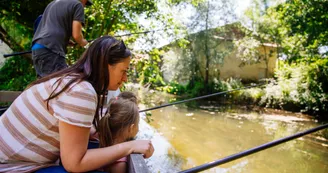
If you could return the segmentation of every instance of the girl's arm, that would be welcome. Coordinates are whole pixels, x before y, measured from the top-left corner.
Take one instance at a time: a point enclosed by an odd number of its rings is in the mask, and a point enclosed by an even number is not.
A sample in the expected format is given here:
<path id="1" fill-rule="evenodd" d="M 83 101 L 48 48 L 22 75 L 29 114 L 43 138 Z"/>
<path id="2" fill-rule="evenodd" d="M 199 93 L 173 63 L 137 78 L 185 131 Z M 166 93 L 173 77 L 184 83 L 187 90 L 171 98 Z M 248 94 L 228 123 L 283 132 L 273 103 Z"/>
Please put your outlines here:
<path id="1" fill-rule="evenodd" d="M 90 132 L 90 128 L 88 128 L 71 125 L 60 120 L 59 121 L 60 149 L 60 154 L 63 165 L 67 172 L 85 172 L 97 169 L 114 162 L 119 159 L 132 153 L 139 153 L 144 154 L 144 157 L 147 158 L 153 154 L 154 150 L 152 145 L 149 140 L 139 140 L 126 142 L 118 144 L 108 147 L 104 148 L 92 149 L 87 150 L 88 141 Z"/>

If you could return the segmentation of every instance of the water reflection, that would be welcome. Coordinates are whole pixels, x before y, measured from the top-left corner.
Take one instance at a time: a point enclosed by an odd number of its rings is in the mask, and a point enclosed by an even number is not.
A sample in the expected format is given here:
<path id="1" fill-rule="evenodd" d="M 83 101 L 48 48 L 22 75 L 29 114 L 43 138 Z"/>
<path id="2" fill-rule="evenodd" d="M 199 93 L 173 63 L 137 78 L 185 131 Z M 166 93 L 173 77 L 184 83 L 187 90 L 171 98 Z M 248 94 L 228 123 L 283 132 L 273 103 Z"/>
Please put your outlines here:
<path id="1" fill-rule="evenodd" d="M 139 132 L 137 136 L 137 139 L 144 139 L 151 140 L 153 145 L 155 149 L 153 156 L 145 160 L 150 171 L 155 173 L 162 172 L 160 173 L 167 172 L 178 172 L 180 169 L 183 163 L 181 158 L 177 156 L 176 152 L 172 146 L 165 137 L 164 137 L 157 131 L 146 122 L 146 118 L 144 114 L 141 114 L 141 118 L 139 123 Z"/>
<path id="2" fill-rule="evenodd" d="M 173 148 L 171 154 L 168 148 L 169 157 L 180 164 L 175 165 L 177 170 L 186 169 L 225 157 L 254 147 L 310 128 L 319 125 L 313 121 L 302 117 L 295 116 L 276 115 L 278 114 L 252 112 L 246 109 L 234 108 L 227 109 L 210 105 L 200 106 L 199 109 L 191 109 L 181 105 L 179 106 L 174 106 L 152 111 L 152 117 L 153 121 L 149 124 L 152 126 L 165 137 Z M 325 144 L 313 142 L 309 136 L 291 141 L 232 162 L 219 166 L 205 172 L 251 172 L 255 173 L 270 172 L 328 172 L 328 148 Z M 163 169 L 159 172 L 172 172 L 172 170 L 163 171 Z M 313 139 L 317 137 L 312 135 Z"/>

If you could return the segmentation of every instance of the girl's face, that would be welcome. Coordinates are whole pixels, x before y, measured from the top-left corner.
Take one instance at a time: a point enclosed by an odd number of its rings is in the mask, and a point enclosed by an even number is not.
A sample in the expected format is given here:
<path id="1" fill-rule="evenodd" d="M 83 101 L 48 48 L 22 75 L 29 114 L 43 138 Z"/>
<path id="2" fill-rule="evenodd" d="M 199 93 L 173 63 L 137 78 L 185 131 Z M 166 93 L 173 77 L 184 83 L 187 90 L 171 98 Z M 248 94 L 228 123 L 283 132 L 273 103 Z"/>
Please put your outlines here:
<path id="1" fill-rule="evenodd" d="M 109 82 L 108 90 L 116 90 L 123 85 L 124 82 L 127 82 L 127 74 L 129 67 L 131 58 L 129 57 L 127 57 L 121 62 L 114 65 L 108 65 L 110 81 Z"/>
<path id="2" fill-rule="evenodd" d="M 134 124 L 132 124 L 126 132 L 126 137 L 125 141 L 131 140 L 135 138 L 139 130 L 139 116 L 136 118 L 138 118 Z"/>
<path id="3" fill-rule="evenodd" d="M 137 134 L 139 130 L 139 115 L 138 117 L 135 124 L 131 127 L 131 137 L 133 137 L 134 138 Z"/>

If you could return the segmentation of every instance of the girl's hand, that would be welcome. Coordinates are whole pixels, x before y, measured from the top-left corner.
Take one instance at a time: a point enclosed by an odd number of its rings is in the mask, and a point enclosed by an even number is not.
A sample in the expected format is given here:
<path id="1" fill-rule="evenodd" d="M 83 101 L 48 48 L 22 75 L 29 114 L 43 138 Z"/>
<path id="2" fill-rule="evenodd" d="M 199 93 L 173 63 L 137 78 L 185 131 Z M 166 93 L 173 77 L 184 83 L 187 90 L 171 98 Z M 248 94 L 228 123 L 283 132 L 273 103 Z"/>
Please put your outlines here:
<path id="1" fill-rule="evenodd" d="M 139 153 L 144 155 L 144 158 L 148 158 L 152 156 L 154 151 L 154 148 L 150 140 L 135 140 L 133 141 L 129 141 L 131 142 L 132 152 L 133 153 Z"/>

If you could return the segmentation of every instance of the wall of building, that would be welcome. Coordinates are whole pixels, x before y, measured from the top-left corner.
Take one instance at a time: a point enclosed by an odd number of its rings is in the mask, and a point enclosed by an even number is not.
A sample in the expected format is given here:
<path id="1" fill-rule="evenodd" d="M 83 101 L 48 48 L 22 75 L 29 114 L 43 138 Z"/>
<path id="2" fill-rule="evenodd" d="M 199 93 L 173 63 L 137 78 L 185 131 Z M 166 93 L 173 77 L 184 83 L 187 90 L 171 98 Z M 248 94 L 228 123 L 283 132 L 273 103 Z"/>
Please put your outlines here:
<path id="1" fill-rule="evenodd" d="M 259 52 L 262 58 L 262 59 L 259 63 L 255 63 L 242 65 L 241 59 L 237 57 L 236 48 L 231 46 L 232 42 L 228 41 L 225 43 L 221 43 L 210 53 L 215 54 L 213 51 L 220 54 L 216 58 L 210 59 L 209 76 L 209 80 L 219 79 L 224 80 L 230 78 L 239 78 L 245 81 L 257 81 L 264 78 L 268 78 L 273 77 L 277 59 L 276 47 L 272 45 L 268 45 L 259 47 Z M 186 55 L 181 48 L 173 48 L 163 56 L 164 64 L 163 74 L 165 81 L 171 81 L 175 74 L 176 70 L 183 69 L 178 67 L 182 65 L 188 66 L 186 69 L 194 64 L 188 64 L 191 58 L 181 57 Z M 201 76 L 205 77 L 206 69 L 206 58 L 204 54 L 200 54 L 200 57 L 197 57 L 197 62 L 200 67 Z M 188 80 L 189 70 L 183 73 L 186 74 L 179 77 L 179 82 L 185 84 Z M 266 54 L 267 61 L 263 60 Z M 165 65 L 166 62 L 170 62 L 170 65 Z"/>
<path id="2" fill-rule="evenodd" d="M 221 65 L 215 65 L 220 71 L 220 79 L 226 79 L 231 77 L 235 78 L 239 78 L 244 80 L 248 80 L 257 81 L 264 78 L 269 78 L 273 77 L 277 59 L 276 51 L 276 47 L 265 47 L 265 51 L 263 47 L 260 47 L 259 50 L 261 55 L 266 55 L 263 53 L 266 52 L 267 57 L 267 61 L 262 59 L 259 63 L 255 63 L 242 65 L 241 66 L 242 62 L 236 55 L 236 51 L 234 51 L 228 56 L 224 58 L 224 63 Z M 215 73 L 213 73 L 212 77 L 215 77 Z M 214 70 L 210 70 L 210 72 L 212 71 Z"/>

